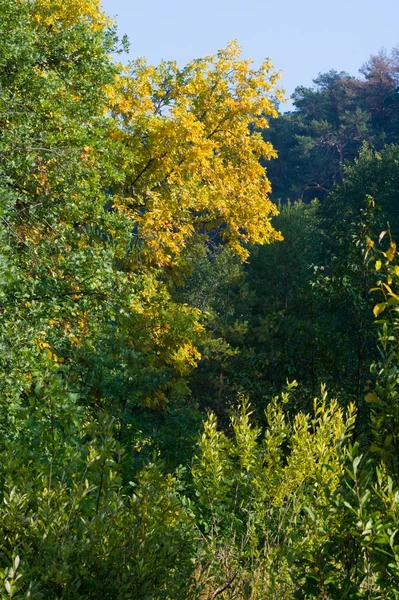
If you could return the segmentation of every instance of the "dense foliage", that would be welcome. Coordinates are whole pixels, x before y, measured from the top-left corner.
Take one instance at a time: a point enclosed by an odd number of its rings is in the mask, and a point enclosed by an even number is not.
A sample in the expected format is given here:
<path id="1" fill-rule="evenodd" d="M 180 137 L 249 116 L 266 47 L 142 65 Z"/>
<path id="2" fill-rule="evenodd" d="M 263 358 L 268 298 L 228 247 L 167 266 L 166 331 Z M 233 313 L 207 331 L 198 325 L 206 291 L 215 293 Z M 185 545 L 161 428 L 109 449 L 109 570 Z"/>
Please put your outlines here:
<path id="1" fill-rule="evenodd" d="M 341 182 L 344 171 L 345 161 L 354 160 L 363 142 L 370 144 L 378 151 L 386 144 L 397 144 L 399 140 L 399 53 L 396 47 L 389 54 L 384 50 L 373 56 L 360 69 L 361 77 L 350 76 L 346 73 L 332 70 L 317 77 L 312 88 L 298 87 L 292 97 L 295 111 L 286 113 L 273 123 L 269 131 L 265 132 L 265 138 L 272 141 L 279 153 L 279 160 L 270 166 L 275 197 L 309 200 L 315 197 L 324 199 L 335 183 Z"/>
<path id="2" fill-rule="evenodd" d="M 278 115 L 278 76 L 267 61 L 256 71 L 235 43 L 182 69 L 166 61 L 156 68 L 139 59 L 124 67 L 113 58 L 127 46 L 94 0 L 0 0 L 0 449 L 0 598 L 179 600 L 399 598 L 399 462 L 398 343 L 399 267 L 397 260 L 399 165 L 398 51 L 371 58 L 359 79 L 333 72 L 317 77 L 315 89 L 297 89 L 294 112 Z"/>

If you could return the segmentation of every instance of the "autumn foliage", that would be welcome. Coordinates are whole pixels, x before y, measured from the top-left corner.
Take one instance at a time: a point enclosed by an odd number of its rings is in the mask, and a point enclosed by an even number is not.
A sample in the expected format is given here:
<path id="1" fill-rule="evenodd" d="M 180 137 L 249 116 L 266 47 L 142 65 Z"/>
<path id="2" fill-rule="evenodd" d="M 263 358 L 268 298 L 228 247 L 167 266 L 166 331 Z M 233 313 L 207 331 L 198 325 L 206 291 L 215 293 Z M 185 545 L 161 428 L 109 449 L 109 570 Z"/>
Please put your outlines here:
<path id="1" fill-rule="evenodd" d="M 161 265 L 174 260 L 196 232 L 220 229 L 221 237 L 244 259 L 249 255 L 241 243 L 267 243 L 282 238 L 273 229 L 270 219 L 277 211 L 268 198 L 271 187 L 259 160 L 277 156 L 270 143 L 264 142 L 259 129 L 267 126 L 267 117 L 277 116 L 272 94 L 279 99 L 280 93 L 274 89 L 279 76 L 272 72 L 270 63 L 266 61 L 257 72 L 251 66 L 251 61 L 240 59 L 240 48 L 234 42 L 213 57 L 195 60 L 181 71 L 172 63 L 165 63 L 154 69 L 141 60 L 131 64 L 126 74 L 117 74 L 107 93 L 114 116 L 118 118 L 115 136 L 123 146 L 118 167 L 125 175 L 122 190 L 115 195 L 114 206 L 137 222 L 139 234 Z"/>

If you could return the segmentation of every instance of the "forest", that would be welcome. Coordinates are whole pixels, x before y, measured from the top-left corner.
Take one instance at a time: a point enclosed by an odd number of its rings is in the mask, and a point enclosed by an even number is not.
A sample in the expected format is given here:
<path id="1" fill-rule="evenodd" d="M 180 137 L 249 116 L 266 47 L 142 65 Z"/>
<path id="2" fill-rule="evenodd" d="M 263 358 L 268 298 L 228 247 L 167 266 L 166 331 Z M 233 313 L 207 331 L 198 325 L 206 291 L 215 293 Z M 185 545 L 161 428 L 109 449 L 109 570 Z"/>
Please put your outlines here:
<path id="1" fill-rule="evenodd" d="M 152 66 L 143 59 L 124 61 L 129 42 L 93 0 L 0 0 L 0 599 L 171 600 L 387 600 L 399 598 L 399 257 L 399 47 L 365 58 L 358 77 L 332 70 L 315 76 L 313 86 L 295 89 L 292 111 L 284 111 L 283 82 L 269 59 L 256 69 L 235 42 L 180 69 L 174 61 Z"/>

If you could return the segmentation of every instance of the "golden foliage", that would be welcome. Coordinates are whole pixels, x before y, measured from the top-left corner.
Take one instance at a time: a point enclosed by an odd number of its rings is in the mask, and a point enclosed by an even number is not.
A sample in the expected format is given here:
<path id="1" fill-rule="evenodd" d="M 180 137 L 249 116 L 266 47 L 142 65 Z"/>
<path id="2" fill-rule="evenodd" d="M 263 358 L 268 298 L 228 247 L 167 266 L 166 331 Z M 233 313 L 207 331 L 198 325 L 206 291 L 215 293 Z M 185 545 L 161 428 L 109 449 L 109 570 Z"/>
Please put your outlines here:
<path id="1" fill-rule="evenodd" d="M 120 138 L 120 123 L 123 123 L 123 150 L 121 154 L 121 169 L 126 175 L 122 191 L 115 199 L 113 207 L 128 214 L 139 226 L 140 234 L 157 263 L 163 265 L 174 261 L 195 231 L 218 229 L 222 237 L 244 261 L 249 254 L 242 243 L 268 243 L 282 238 L 273 228 L 269 219 L 278 212 L 268 197 L 272 187 L 259 160 L 274 158 L 276 153 L 271 144 L 264 141 L 258 128 L 267 127 L 267 117 L 277 116 L 273 100 L 282 98 L 275 86 L 279 76 L 267 60 L 257 71 L 252 68 L 251 61 L 240 59 L 240 49 L 234 41 L 214 56 L 193 61 L 181 72 L 174 63 L 163 63 L 156 69 L 140 59 L 134 63 L 129 74 L 119 73 L 107 91 L 110 106 L 117 119 L 117 130 L 113 135 Z"/>
<path id="2" fill-rule="evenodd" d="M 35 0 L 32 13 L 33 18 L 37 23 L 46 27 L 54 27 L 58 29 L 72 26 L 80 22 L 84 22 L 89 25 L 92 30 L 97 31 L 102 29 L 112 21 L 101 11 L 99 0 Z"/>

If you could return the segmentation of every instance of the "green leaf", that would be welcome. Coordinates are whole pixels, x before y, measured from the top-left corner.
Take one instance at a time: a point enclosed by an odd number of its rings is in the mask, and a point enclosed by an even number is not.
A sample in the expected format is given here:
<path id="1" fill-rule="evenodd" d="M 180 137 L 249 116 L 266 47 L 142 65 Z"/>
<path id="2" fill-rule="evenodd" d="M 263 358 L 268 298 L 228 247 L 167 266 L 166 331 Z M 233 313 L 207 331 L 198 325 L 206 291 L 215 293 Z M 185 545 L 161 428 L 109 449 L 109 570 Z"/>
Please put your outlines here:
<path id="1" fill-rule="evenodd" d="M 362 458 L 362 456 L 357 456 L 353 461 L 352 466 L 353 464 L 353 471 L 355 475 L 356 475 L 358 468 L 359 465 Z"/>
<path id="2" fill-rule="evenodd" d="M 315 522 L 316 520 L 316 516 L 314 512 L 311 508 L 306 506 L 304 509 L 307 513 L 312 521 Z"/>

